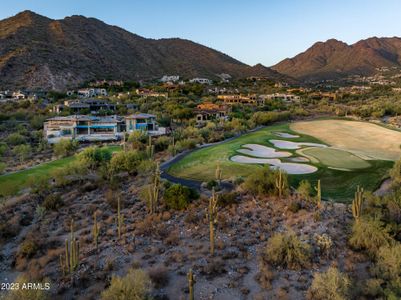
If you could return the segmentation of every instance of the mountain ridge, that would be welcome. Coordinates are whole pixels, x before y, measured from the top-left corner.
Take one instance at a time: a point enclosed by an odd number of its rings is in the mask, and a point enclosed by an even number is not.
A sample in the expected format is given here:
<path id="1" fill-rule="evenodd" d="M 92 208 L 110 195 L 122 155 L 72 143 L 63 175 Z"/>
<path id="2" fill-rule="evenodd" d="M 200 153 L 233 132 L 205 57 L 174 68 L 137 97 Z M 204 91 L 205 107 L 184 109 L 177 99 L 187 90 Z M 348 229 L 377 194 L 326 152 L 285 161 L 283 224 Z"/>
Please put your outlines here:
<path id="1" fill-rule="evenodd" d="M 185 39 L 175 38 L 149 39 L 130 32 L 115 25 L 109 25 L 98 19 L 75 15 L 58 20 L 54 20 L 30 11 L 24 11 L 12 17 L 0 21 L 0 88 L 17 88 L 62 90 L 79 85 L 87 81 L 99 79 L 134 80 L 156 79 L 166 74 L 176 74 L 186 78 L 201 76 L 215 78 L 221 73 L 227 73 L 236 78 L 241 78 L 251 76 L 262 76 L 277 81 L 296 81 L 288 76 L 280 74 L 276 71 L 264 66 L 249 66 L 221 52 Z"/>
<path id="2" fill-rule="evenodd" d="M 314 81 L 334 79 L 340 79 L 352 75 L 360 75 L 369 76 L 375 73 L 376 68 L 385 67 L 401 67 L 401 38 L 397 37 L 370 37 L 349 45 L 341 41 L 334 39 L 330 39 L 325 42 L 319 42 L 315 43 L 308 49 L 291 58 L 287 58 L 270 68 L 284 74 L 290 74 L 296 78 L 303 81 Z"/>

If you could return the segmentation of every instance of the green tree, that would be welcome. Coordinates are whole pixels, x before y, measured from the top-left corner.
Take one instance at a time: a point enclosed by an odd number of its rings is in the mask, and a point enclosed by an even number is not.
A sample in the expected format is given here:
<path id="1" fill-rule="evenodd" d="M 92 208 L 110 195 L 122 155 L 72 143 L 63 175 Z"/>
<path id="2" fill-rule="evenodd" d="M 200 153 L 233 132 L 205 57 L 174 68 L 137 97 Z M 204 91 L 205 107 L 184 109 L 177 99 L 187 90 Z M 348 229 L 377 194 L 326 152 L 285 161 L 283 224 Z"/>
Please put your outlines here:
<path id="1" fill-rule="evenodd" d="M 183 186 L 179 184 L 174 184 L 167 189 L 164 194 L 164 200 L 166 205 L 169 209 L 173 209 L 180 210 L 184 209 L 187 207 L 191 200 L 192 194 L 191 190 L 187 187 Z"/>
<path id="2" fill-rule="evenodd" d="M 53 146 L 53 148 L 54 154 L 58 157 L 66 157 L 72 155 L 78 148 L 78 142 L 76 141 L 64 139 L 61 140 Z"/>
<path id="3" fill-rule="evenodd" d="M 307 180 L 302 180 L 299 184 L 297 191 L 298 196 L 303 200 L 307 201 L 308 202 L 310 201 L 312 192 L 312 187 L 309 181 Z"/>

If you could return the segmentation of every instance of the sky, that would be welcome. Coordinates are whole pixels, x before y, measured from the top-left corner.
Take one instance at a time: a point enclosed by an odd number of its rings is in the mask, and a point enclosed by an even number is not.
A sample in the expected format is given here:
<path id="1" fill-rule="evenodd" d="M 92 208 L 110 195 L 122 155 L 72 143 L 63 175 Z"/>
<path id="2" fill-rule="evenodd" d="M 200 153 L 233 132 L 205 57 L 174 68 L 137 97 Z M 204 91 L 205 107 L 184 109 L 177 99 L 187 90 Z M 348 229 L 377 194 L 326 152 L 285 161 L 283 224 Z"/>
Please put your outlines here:
<path id="1" fill-rule="evenodd" d="M 401 0 L 395 0 L 201 0 L 42 0 L 0 0 L 0 20 L 12 16 L 24 10 L 30 10 L 54 19 L 61 19 L 66 16 L 79 15 L 97 18 L 109 24 L 118 26 L 147 38 L 165 38 L 176 37 L 189 39 L 225 53 L 245 63 L 252 65 L 259 63 L 270 66 L 304 51 L 316 42 L 334 38 L 350 43 L 373 36 L 383 37 L 401 36 Z"/>

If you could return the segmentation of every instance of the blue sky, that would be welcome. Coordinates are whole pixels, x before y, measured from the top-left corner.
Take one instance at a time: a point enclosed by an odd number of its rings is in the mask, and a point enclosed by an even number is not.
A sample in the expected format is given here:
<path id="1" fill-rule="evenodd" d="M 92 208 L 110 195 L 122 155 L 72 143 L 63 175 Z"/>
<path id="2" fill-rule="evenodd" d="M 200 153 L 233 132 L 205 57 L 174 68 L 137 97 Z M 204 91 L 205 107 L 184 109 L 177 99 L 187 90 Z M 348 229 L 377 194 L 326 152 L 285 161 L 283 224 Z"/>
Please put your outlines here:
<path id="1" fill-rule="evenodd" d="M 240 0 L 166 0 L 162 1 L 142 0 L 16 0 L 0 0 L 0 19 L 14 15 L 20 11 L 28 9 L 49 17 L 58 19 L 75 14 L 98 18 L 109 24 L 120 26 L 131 32 L 150 38 L 158 38 L 177 37 L 189 39 L 221 51 L 248 64 L 262 63 L 268 66 L 274 64 L 287 57 L 291 57 L 305 50 L 315 42 L 335 38 L 350 43 L 372 36 L 401 36 L 401 1 L 397 0 Z"/>

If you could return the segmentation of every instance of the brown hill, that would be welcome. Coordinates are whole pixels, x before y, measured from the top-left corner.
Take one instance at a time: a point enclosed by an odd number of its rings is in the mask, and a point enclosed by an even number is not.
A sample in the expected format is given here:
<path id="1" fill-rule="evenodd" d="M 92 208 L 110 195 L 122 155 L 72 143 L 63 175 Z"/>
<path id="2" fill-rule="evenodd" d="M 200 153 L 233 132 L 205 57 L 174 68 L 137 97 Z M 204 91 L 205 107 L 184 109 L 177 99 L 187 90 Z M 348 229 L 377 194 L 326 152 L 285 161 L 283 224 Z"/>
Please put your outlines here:
<path id="1" fill-rule="evenodd" d="M 394 66 L 401 67 L 401 38 L 396 37 L 390 38 L 381 38 L 373 37 L 350 45 L 334 39 L 329 40 L 325 42 L 319 42 L 315 44 L 309 49 L 293 58 L 288 58 L 284 60 L 272 67 L 276 71 L 304 80 L 316 81 L 330 79 L 339 79 L 351 75 L 370 75 L 375 73 L 375 69 L 379 67 L 390 67 Z"/>
<path id="2" fill-rule="evenodd" d="M 266 67 L 261 66 L 251 67 L 220 52 L 190 41 L 176 38 L 155 40 L 141 37 L 115 26 L 108 25 L 96 19 L 79 16 L 68 17 L 62 20 L 54 20 L 41 16 L 29 11 L 25 11 L 13 17 L 0 21 L 0 88 L 38 88 L 62 90 L 70 86 L 74 86 L 88 80 L 101 79 L 131 80 L 150 79 L 158 78 L 165 74 L 176 74 L 187 78 L 201 76 L 216 78 L 216 74 L 227 73 L 236 78 L 254 75 L 267 77 L 274 80 L 284 80 L 288 77 Z"/>

